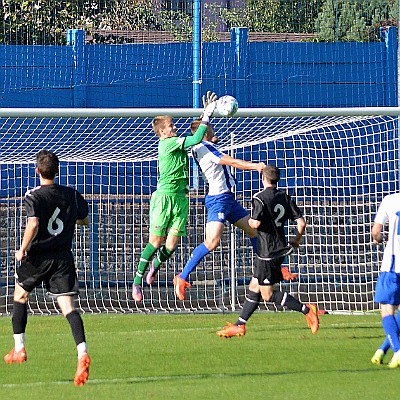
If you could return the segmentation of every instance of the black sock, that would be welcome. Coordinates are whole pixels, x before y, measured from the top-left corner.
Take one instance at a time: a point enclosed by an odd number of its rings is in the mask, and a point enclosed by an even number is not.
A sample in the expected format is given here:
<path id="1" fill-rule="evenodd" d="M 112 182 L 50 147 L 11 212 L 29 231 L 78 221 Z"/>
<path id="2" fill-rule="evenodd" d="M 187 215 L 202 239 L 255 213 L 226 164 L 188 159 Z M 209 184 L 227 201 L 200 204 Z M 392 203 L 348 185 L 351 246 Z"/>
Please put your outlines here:
<path id="1" fill-rule="evenodd" d="M 274 291 L 269 301 L 278 304 L 282 306 L 285 306 L 291 310 L 301 312 L 303 312 L 303 304 L 296 299 L 288 293 L 286 292 Z"/>
<path id="2" fill-rule="evenodd" d="M 13 307 L 12 323 L 13 331 L 14 334 L 18 334 L 25 333 L 25 331 L 27 323 L 27 305 L 26 303 L 14 302 Z"/>
<path id="3" fill-rule="evenodd" d="M 247 321 L 258 307 L 259 303 L 261 299 L 261 295 L 262 294 L 250 291 L 249 292 L 238 320 L 237 319 L 236 325 L 241 325 L 246 324 Z"/>
<path id="4" fill-rule="evenodd" d="M 86 342 L 84 328 L 83 322 L 81 317 L 77 310 L 75 310 L 65 316 L 67 319 L 71 327 L 72 332 L 76 345 L 77 345 L 83 342 Z"/>

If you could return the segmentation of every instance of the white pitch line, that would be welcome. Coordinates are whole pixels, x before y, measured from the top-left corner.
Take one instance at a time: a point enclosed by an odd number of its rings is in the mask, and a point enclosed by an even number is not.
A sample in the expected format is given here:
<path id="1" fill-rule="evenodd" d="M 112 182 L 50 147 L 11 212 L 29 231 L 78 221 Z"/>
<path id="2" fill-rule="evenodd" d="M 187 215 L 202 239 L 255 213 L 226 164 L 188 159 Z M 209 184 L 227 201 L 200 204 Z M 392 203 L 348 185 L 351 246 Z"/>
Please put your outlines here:
<path id="1" fill-rule="evenodd" d="M 157 381 L 180 380 L 203 379 L 210 378 L 217 379 L 227 377 L 233 377 L 237 374 L 196 374 L 194 375 L 188 375 L 158 376 L 136 377 L 117 378 L 107 379 L 89 379 L 87 385 L 100 384 L 131 383 L 143 383 Z M 24 382 L 12 384 L 0 384 L 0 388 L 10 388 L 33 387 L 51 385 L 73 385 L 73 381 L 72 380 L 68 381 L 54 381 Z"/>

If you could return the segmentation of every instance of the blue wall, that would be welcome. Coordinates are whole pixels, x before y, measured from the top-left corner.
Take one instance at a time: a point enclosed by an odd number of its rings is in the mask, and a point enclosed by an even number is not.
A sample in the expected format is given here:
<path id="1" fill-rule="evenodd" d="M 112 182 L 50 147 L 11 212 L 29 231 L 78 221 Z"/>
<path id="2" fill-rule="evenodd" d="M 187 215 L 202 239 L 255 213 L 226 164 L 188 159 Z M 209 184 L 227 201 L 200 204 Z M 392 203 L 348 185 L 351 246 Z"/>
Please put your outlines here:
<path id="1" fill-rule="evenodd" d="M 232 41 L 225 43 L 203 43 L 202 92 L 213 90 L 220 94 L 228 93 L 236 96 L 241 107 L 285 107 L 397 106 L 397 49 L 396 28 L 389 28 L 384 41 L 377 43 L 263 43 L 248 42 L 246 29 L 239 38 L 232 34 Z M 69 31 L 69 46 L 0 46 L 0 74 L 1 90 L 0 107 L 191 107 L 193 103 L 192 43 L 100 45 L 85 45 L 83 31 Z"/>

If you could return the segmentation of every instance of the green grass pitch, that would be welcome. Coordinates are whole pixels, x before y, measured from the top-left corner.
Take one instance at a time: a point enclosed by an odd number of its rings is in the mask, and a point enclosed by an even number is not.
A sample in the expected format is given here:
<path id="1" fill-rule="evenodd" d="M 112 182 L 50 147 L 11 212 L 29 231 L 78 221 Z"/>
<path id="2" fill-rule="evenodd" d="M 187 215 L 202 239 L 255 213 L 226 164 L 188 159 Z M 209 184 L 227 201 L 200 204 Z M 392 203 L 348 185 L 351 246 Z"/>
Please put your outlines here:
<path id="1" fill-rule="evenodd" d="M 122 399 L 273 399 L 281 400 L 326 399 L 399 399 L 400 369 L 390 370 L 387 365 L 375 366 L 369 360 L 384 337 L 379 315 L 323 315 L 320 319 L 320 329 L 317 335 L 311 334 L 302 315 L 294 312 L 276 313 L 256 312 L 248 323 L 247 334 L 242 338 L 220 339 L 214 332 L 225 324 L 226 320 L 234 322 L 238 314 L 178 314 L 83 315 L 92 364 L 88 383 L 83 387 L 74 387 L 73 380 L 76 363 L 76 350 L 67 321 L 59 316 L 29 316 L 26 346 L 29 360 L 21 365 L 0 363 L 0 394 L 3 399 Z M 1 350 L 4 356 L 13 345 L 10 317 L 1 317 Z M 391 359 L 388 353 L 386 362 Z"/>

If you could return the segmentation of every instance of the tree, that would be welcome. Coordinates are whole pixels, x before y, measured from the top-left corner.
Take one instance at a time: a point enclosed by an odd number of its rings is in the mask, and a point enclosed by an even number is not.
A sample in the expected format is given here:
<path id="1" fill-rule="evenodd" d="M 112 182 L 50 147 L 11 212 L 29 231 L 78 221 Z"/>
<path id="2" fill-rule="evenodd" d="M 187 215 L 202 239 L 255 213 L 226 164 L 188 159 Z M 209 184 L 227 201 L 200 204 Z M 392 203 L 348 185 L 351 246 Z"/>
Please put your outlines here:
<path id="1" fill-rule="evenodd" d="M 0 43 L 5 44 L 63 44 L 66 40 L 65 33 L 67 29 L 74 28 L 81 28 L 85 29 L 98 23 L 98 19 L 102 17 L 103 11 L 107 9 L 107 0 L 95 1 L 67 1 L 45 0 L 1 0 L 2 6 L 0 13 L 0 31 L 2 34 L 0 37 Z"/>
<path id="2" fill-rule="evenodd" d="M 314 28 L 314 21 L 321 9 L 324 0 L 246 0 L 244 8 L 220 9 L 220 16 L 226 23 L 228 27 L 237 26 L 247 26 L 251 32 L 297 33 L 312 33 Z"/>
<path id="3" fill-rule="evenodd" d="M 397 25 L 398 11 L 398 5 L 397 0 L 370 0 L 366 2 L 362 0 L 325 0 L 321 11 L 316 20 L 315 25 L 319 40 L 331 42 L 336 41 L 375 41 L 380 40 L 379 33 L 379 27 L 389 25 Z"/>

